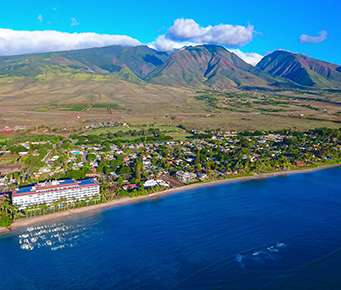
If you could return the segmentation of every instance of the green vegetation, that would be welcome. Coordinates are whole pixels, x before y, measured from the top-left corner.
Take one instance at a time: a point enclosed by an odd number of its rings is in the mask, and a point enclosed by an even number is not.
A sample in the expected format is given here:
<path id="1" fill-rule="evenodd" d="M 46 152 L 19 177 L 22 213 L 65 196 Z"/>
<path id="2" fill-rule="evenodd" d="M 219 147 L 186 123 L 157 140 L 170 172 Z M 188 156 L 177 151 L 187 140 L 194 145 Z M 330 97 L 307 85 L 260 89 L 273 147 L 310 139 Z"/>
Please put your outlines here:
<path id="1" fill-rule="evenodd" d="M 74 105 L 70 105 L 70 106 L 63 109 L 59 109 L 62 111 L 83 111 L 90 107 L 90 105 L 88 104 L 72 104 Z"/>
<path id="2" fill-rule="evenodd" d="M 94 108 L 108 108 L 116 110 L 125 110 L 125 108 L 122 108 L 117 105 L 117 104 L 95 104 L 91 106 Z"/>
<path id="3" fill-rule="evenodd" d="M 9 213 L 8 213 L 4 211 L 0 211 L 0 227 L 9 227 L 12 223 L 12 219 Z"/>
<path id="4" fill-rule="evenodd" d="M 273 131 L 256 131 L 244 130 L 236 132 L 226 131 L 220 129 L 205 131 L 187 130 L 181 129 L 182 134 L 191 135 L 191 138 L 178 141 L 164 134 L 181 128 L 171 127 L 167 128 L 149 127 L 141 125 L 137 131 L 131 127 L 124 131 L 119 131 L 97 135 L 90 134 L 86 135 L 71 134 L 68 138 L 52 135 L 45 135 L 46 141 L 27 141 L 24 145 L 21 140 L 11 143 L 0 143 L 1 149 L 12 152 L 0 157 L 4 160 L 11 160 L 12 164 L 18 166 L 14 171 L 3 177 L 11 188 L 32 184 L 38 182 L 64 178 L 81 179 L 95 175 L 101 183 L 100 195 L 80 201 L 68 201 L 64 198 L 49 205 L 36 205 L 21 211 L 11 205 L 7 199 L 0 205 L 0 226 L 8 227 L 14 219 L 50 213 L 107 201 L 125 196 L 132 198 L 145 195 L 166 189 L 165 184 L 154 184 L 151 188 L 146 181 L 163 179 L 175 186 L 187 184 L 240 177 L 260 173 L 278 172 L 310 168 L 324 165 L 341 163 L 341 129 L 319 128 L 302 132 L 290 129 Z M 29 137 L 22 134 L 22 138 L 43 138 L 44 135 Z M 24 150 L 28 153 L 23 156 L 18 155 Z"/>

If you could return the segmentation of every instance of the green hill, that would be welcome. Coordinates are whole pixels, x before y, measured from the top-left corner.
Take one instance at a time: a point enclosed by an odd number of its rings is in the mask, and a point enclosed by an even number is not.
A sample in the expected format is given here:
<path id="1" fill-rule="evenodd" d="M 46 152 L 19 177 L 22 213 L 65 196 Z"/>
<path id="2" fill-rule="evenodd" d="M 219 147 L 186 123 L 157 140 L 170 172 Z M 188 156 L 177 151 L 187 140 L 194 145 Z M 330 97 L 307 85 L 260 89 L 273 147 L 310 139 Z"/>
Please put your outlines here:
<path id="1" fill-rule="evenodd" d="M 36 81 L 45 81 L 48 75 L 49 80 L 62 77 L 69 79 L 86 80 L 91 79 L 96 80 L 119 79 L 135 83 L 149 83 L 168 86 L 225 89 L 229 87 L 251 89 L 275 89 L 279 87 L 296 88 L 328 88 L 341 89 L 341 71 L 340 66 L 309 58 L 303 55 L 294 54 L 282 51 L 277 51 L 263 58 L 259 64 L 255 67 L 245 62 L 235 54 L 220 46 L 214 45 L 203 45 L 192 47 L 187 47 L 171 53 L 157 51 L 146 46 L 127 47 L 119 46 L 109 46 L 105 47 L 30 55 L 0 57 L 0 78 L 17 77 L 25 77 L 32 78 Z"/>
<path id="2" fill-rule="evenodd" d="M 334 88 L 338 89 L 341 88 L 341 73 L 340 66 L 311 58 L 304 55 L 291 53 L 284 51 L 276 51 L 264 57 L 257 65 L 257 67 L 265 72 L 288 79 L 296 83 L 306 86 L 316 88 Z"/>

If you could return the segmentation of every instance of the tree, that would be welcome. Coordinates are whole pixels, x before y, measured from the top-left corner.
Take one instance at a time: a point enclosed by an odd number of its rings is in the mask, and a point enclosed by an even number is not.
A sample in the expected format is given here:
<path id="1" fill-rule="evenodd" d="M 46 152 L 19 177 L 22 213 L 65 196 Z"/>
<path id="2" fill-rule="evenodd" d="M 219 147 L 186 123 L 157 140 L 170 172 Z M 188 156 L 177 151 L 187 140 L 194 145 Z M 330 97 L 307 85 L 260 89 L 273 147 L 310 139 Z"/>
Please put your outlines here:
<path id="1" fill-rule="evenodd" d="M 200 150 L 198 150 L 197 153 L 196 158 L 194 162 L 194 164 L 199 164 L 200 162 Z"/>
<path id="2" fill-rule="evenodd" d="M 141 164 L 141 162 L 137 162 L 135 165 L 135 177 L 137 180 L 141 180 L 142 162 Z"/>
<path id="3" fill-rule="evenodd" d="M 55 201 L 54 202 L 53 201 L 51 205 L 53 208 L 53 214 L 55 212 L 58 205 L 58 203 L 59 202 Z"/>
<path id="4" fill-rule="evenodd" d="M 89 196 L 86 196 L 85 201 L 87 205 L 88 206 L 90 202 L 90 200 Z"/>
<path id="5" fill-rule="evenodd" d="M 5 211 L 1 211 L 0 214 L 0 227 L 9 227 L 12 223 L 12 219 L 10 214 Z"/>
<path id="6" fill-rule="evenodd" d="M 97 194 L 93 196 L 92 199 L 95 203 L 96 204 L 98 204 L 96 203 L 100 201 L 100 195 Z"/>
<path id="7" fill-rule="evenodd" d="M 123 183 L 123 179 L 124 178 L 120 177 L 119 178 L 117 181 L 119 185 L 122 185 Z"/>
<path id="8" fill-rule="evenodd" d="M 63 207 L 63 210 L 65 210 L 66 206 L 64 205 L 66 205 L 68 200 L 66 199 L 68 198 L 61 198 L 59 202 Z"/>
<path id="9" fill-rule="evenodd" d="M 96 160 L 96 155 L 94 154 L 88 154 L 87 159 L 89 162 Z"/>
<path id="10" fill-rule="evenodd" d="M 122 166 L 122 167 L 119 172 L 119 174 L 127 174 L 131 173 L 131 168 L 128 166 Z"/>

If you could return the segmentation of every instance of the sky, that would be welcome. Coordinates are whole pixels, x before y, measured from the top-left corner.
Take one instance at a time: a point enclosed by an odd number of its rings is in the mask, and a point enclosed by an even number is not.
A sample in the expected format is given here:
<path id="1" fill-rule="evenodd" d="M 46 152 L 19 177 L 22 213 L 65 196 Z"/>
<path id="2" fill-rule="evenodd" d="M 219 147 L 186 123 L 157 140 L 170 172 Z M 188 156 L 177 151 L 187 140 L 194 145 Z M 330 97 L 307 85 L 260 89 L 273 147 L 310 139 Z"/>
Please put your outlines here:
<path id="1" fill-rule="evenodd" d="M 11 55 L 96 47 L 117 44 L 133 46 L 143 44 L 159 50 L 170 50 L 188 45 L 208 43 L 222 45 L 236 53 L 246 61 L 254 65 L 265 55 L 277 49 L 282 49 L 341 65 L 341 16 L 341 0 L 309 1 L 288 0 L 284 1 L 265 0 L 249 1 L 212 0 L 208 1 L 198 0 L 147 1 L 135 0 L 83 0 L 61 1 L 38 0 L 32 1 L 14 0 L 1 3 L 0 18 L 0 55 Z"/>

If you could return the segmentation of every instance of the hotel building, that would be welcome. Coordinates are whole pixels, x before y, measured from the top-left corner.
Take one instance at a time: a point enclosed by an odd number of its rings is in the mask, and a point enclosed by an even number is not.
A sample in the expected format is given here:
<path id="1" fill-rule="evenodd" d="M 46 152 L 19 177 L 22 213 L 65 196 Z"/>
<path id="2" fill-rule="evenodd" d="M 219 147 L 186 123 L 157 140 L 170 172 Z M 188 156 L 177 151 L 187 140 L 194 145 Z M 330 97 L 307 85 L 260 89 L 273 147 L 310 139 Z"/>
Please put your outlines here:
<path id="1" fill-rule="evenodd" d="M 33 186 L 23 187 L 17 189 L 13 189 L 12 194 L 12 204 L 17 207 L 21 210 L 26 208 L 28 206 L 44 204 L 51 205 L 54 201 L 58 201 L 62 198 L 66 198 L 69 202 L 74 199 L 79 200 L 83 200 L 87 197 L 92 197 L 100 193 L 100 186 L 95 179 L 90 179 L 75 181 L 77 180 L 68 179 L 66 180 L 61 180 L 42 183 L 39 183 Z"/>

